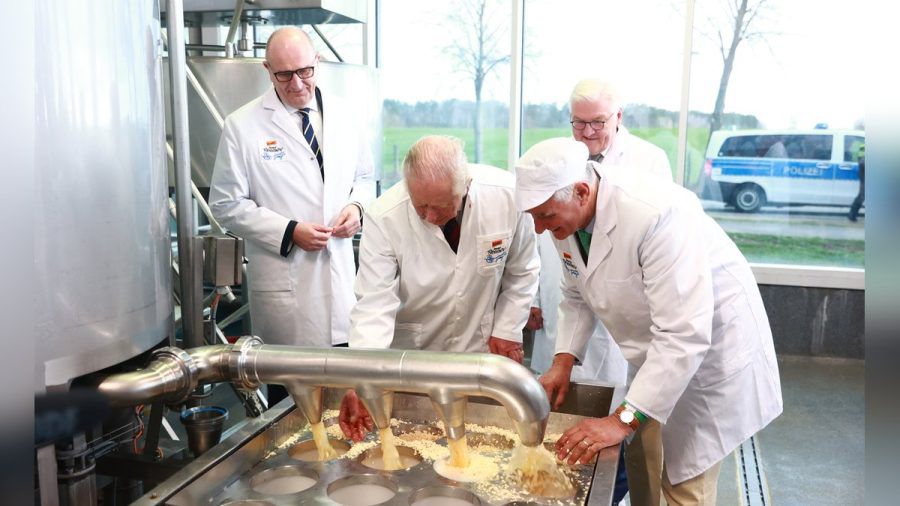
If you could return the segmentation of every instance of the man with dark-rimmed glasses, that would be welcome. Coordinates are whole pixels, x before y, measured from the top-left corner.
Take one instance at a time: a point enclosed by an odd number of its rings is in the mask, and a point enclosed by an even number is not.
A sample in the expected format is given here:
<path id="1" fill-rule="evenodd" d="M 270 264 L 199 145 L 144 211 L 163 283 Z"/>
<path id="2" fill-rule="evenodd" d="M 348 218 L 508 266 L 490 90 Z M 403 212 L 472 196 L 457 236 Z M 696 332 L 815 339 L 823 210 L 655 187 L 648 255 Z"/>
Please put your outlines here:
<path id="1" fill-rule="evenodd" d="M 318 88 L 319 56 L 307 34 L 296 27 L 276 29 L 267 42 L 264 65 L 273 88 L 226 117 L 210 189 L 210 206 L 217 219 L 228 229 L 246 240 L 252 331 L 268 343 L 313 346 L 346 346 L 350 310 L 355 301 L 353 286 L 355 278 L 352 238 L 361 227 L 362 208 L 375 197 L 371 150 L 359 126 L 359 112 L 350 109 L 341 98 Z M 270 400 L 273 405 L 285 392 L 279 392 Z"/>

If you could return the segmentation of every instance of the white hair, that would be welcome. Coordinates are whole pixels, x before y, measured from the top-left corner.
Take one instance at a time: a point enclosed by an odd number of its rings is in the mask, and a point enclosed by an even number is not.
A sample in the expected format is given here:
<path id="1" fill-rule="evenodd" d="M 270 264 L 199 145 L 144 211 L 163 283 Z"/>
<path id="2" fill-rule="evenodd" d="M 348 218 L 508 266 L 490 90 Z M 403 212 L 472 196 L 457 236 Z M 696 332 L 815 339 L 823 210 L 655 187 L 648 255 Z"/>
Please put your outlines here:
<path id="1" fill-rule="evenodd" d="M 573 198 L 574 192 L 574 186 L 579 182 L 583 182 L 589 184 L 589 185 L 593 183 L 597 176 L 593 166 L 595 162 L 587 161 L 585 169 L 585 173 L 581 180 L 559 189 L 553 194 L 551 198 L 560 202 L 569 202 Z"/>
<path id="2" fill-rule="evenodd" d="M 459 198 L 465 194 L 469 176 L 468 171 L 468 165 L 462 141 L 456 137 L 435 135 L 422 137 L 412 146 L 406 156 L 403 163 L 403 175 L 407 182 L 414 181 L 450 181 L 452 185 L 453 195 Z"/>
<path id="3" fill-rule="evenodd" d="M 576 84 L 570 96 L 570 108 L 576 103 L 591 101 L 604 97 L 609 99 L 613 109 L 617 112 L 621 110 L 621 96 L 619 91 L 615 84 L 610 81 L 593 79 L 583 79 Z"/>

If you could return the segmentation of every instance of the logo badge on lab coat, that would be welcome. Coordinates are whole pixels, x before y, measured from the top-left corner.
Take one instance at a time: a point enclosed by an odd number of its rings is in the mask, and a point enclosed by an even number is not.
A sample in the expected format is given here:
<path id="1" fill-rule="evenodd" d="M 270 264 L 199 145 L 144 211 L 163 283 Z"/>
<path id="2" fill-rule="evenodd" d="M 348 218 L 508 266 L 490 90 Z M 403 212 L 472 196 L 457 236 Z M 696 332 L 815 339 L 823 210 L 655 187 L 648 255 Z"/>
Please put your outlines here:
<path id="1" fill-rule="evenodd" d="M 489 266 L 501 263 L 506 258 L 508 251 L 503 239 L 495 239 L 490 242 L 489 246 L 486 250 L 484 258 L 484 263 Z"/>
<path id="2" fill-rule="evenodd" d="M 564 266 L 569 273 L 571 275 L 576 278 L 580 277 L 580 273 L 572 260 L 571 254 L 567 252 L 563 252 L 563 262 Z"/>
<path id="3" fill-rule="evenodd" d="M 283 144 L 277 139 L 268 139 L 263 144 L 261 151 L 261 157 L 263 161 L 281 161 L 285 159 L 285 152 Z"/>

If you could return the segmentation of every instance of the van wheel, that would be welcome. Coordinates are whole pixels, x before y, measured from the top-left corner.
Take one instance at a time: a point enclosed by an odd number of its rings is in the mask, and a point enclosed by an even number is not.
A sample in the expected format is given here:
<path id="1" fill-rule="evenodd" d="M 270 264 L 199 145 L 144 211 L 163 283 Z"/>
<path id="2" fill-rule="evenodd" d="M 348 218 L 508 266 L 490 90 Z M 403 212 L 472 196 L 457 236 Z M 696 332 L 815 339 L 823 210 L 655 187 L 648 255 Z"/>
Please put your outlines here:
<path id="1" fill-rule="evenodd" d="M 748 183 L 738 187 L 733 196 L 733 202 L 735 206 L 739 211 L 748 213 L 758 211 L 765 202 L 765 194 L 761 187 L 755 184 Z"/>

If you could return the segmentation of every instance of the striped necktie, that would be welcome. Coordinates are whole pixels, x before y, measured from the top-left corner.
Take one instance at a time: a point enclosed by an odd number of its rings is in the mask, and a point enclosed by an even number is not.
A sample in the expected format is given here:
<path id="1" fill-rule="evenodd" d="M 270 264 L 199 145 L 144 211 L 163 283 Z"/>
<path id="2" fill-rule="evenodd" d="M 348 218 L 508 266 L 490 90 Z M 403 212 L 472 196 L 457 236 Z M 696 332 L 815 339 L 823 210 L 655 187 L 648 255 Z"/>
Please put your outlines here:
<path id="1" fill-rule="evenodd" d="M 310 107 L 297 110 L 301 117 L 301 125 L 302 133 L 316 157 L 320 170 L 323 181 L 324 181 L 324 167 L 323 156 L 309 118 Z"/>

